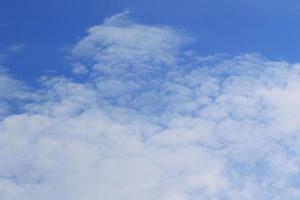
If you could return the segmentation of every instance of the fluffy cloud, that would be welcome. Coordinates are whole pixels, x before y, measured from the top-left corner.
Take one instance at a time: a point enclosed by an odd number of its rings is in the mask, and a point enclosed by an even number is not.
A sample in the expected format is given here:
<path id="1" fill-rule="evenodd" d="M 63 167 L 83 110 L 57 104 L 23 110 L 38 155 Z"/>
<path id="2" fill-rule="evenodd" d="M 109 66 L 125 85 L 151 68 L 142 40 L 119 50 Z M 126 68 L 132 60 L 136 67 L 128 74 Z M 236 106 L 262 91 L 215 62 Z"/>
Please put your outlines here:
<path id="1" fill-rule="evenodd" d="M 300 159 L 299 155 L 300 107 L 300 64 L 281 61 L 272 61 L 255 54 L 248 54 L 232 57 L 217 55 L 202 57 L 196 52 L 183 50 L 182 46 L 188 39 L 183 35 L 169 28 L 142 25 L 130 20 L 126 12 L 106 19 L 103 24 L 90 28 L 86 36 L 72 47 L 71 54 L 76 77 L 81 76 L 81 81 L 76 81 L 72 78 L 50 77 L 41 79 L 42 89 L 31 93 L 36 98 L 20 105 L 21 114 L 6 114 L 0 123 L 0 199 L 16 200 L 42 199 L 51 200 L 63 199 L 148 200 L 243 199 L 300 199 L 299 183 L 300 179 L 299 169 Z M 1 100 L 10 97 L 8 92 L 16 85 L 13 80 L 0 77 L 0 94 Z"/>

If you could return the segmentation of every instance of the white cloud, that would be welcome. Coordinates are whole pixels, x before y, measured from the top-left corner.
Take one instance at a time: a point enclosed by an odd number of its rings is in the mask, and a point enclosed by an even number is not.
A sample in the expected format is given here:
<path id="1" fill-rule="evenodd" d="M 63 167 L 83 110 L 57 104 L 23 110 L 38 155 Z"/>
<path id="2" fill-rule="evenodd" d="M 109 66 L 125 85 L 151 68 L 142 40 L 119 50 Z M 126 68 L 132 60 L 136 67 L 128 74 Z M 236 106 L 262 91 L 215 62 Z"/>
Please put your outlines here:
<path id="1" fill-rule="evenodd" d="M 17 80 L 12 77 L 7 73 L 5 68 L 0 66 L 0 119 L 9 114 L 14 110 L 16 111 L 15 104 L 19 101 L 23 100 L 24 99 L 29 95 L 26 89 L 22 84 L 22 82 Z"/>
<path id="2" fill-rule="evenodd" d="M 155 27 L 132 23 L 128 19 L 127 12 L 105 19 L 104 24 L 89 28 L 87 36 L 80 41 L 73 47 L 72 51 L 73 57 L 79 57 L 81 60 L 86 59 L 94 71 L 111 74 L 112 73 L 134 72 L 146 70 L 146 72 L 150 72 L 156 68 L 163 64 L 170 64 L 175 62 L 176 58 L 175 54 L 183 41 L 179 34 L 169 28 L 163 27 Z"/>
<path id="3" fill-rule="evenodd" d="M 73 66 L 73 73 L 76 74 L 87 74 L 88 72 L 88 70 L 86 66 L 80 63 L 75 63 L 71 66 Z"/>
<path id="4" fill-rule="evenodd" d="M 70 78 L 54 77 L 42 78 L 42 89 L 34 93 L 36 99 L 21 106 L 23 113 L 6 115 L 0 122 L 0 199 L 24 200 L 41 199 L 51 200 L 64 199 L 95 199 L 116 200 L 121 199 L 142 200 L 249 199 L 299 199 L 299 168 L 300 160 L 299 141 L 299 122 L 300 70 L 299 65 L 281 61 L 272 61 L 255 54 L 240 55 L 232 58 L 218 55 L 202 57 L 196 52 L 182 52 L 180 44 L 187 39 L 170 28 L 148 26 L 135 23 L 128 18 L 128 13 L 122 13 L 105 20 L 103 24 L 90 28 L 88 35 L 74 45 L 72 52 L 76 65 L 84 65 L 84 74 L 88 77 L 86 81 L 76 82 Z M 8 98 L 15 85 L 5 75 L 0 81 L 0 98 Z"/>

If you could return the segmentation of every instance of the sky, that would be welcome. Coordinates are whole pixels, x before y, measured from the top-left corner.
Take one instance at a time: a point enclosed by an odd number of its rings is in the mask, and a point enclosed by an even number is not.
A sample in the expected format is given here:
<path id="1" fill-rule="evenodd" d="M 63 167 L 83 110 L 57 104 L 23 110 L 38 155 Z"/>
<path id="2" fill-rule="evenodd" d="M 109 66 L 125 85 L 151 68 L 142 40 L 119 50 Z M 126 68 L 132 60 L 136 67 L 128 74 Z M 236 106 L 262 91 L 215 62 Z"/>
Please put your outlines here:
<path id="1" fill-rule="evenodd" d="M 65 199 L 80 200 L 221 200 L 284 199 L 295 200 L 300 198 L 300 95 L 299 24 L 300 3 L 292 0 L 282 1 L 243 1 L 239 0 L 217 1 L 213 0 L 161 1 L 100 1 L 93 0 L 81 1 L 61 0 L 43 1 L 33 0 L 27 1 L 0 1 L 0 199 L 11 200 L 61 200 Z"/>
<path id="2" fill-rule="evenodd" d="M 0 11 L 0 48 L 4 50 L 13 45 L 20 44 L 24 45 L 24 50 L 11 55 L 11 59 L 6 61 L 9 66 L 18 77 L 29 81 L 34 80 L 46 71 L 58 71 L 65 74 L 68 70 L 67 66 L 68 62 L 64 59 L 64 50 L 85 35 L 85 31 L 91 26 L 102 23 L 103 19 L 127 9 L 133 10 L 137 19 L 141 22 L 151 25 L 169 26 L 187 32 L 196 38 L 192 47 L 204 55 L 218 53 L 226 53 L 232 55 L 237 55 L 243 53 L 258 52 L 272 59 L 283 59 L 296 62 L 300 51 L 299 43 L 300 3 L 295 0 L 282 1 L 278 0 L 251 1 L 247 0 L 229 0 L 225 1 L 207 0 L 188 0 L 184 1 L 158 0 L 147 1 L 133 0 L 88 0 L 84 1 L 58 0 L 46 1 L 32 0 L 28 1 L 2 0 Z"/>

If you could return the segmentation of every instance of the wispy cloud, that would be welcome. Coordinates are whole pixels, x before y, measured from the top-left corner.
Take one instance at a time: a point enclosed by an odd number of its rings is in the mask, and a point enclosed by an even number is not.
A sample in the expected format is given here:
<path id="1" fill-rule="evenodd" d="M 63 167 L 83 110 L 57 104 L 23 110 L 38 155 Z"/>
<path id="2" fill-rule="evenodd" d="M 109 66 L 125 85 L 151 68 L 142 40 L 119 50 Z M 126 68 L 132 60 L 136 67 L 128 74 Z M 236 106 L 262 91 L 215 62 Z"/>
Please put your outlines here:
<path id="1" fill-rule="evenodd" d="M 16 43 L 8 47 L 7 51 L 10 52 L 17 52 L 21 51 L 24 47 L 25 45 L 22 43 Z"/>
<path id="2" fill-rule="evenodd" d="M 1 51 L 0 54 L 0 120 L 4 117 L 12 113 L 12 112 L 17 110 L 17 108 L 15 108 L 15 103 L 29 97 L 27 93 L 27 89 L 24 88 L 26 88 L 21 81 L 17 80 L 9 74 L 7 68 L 2 65 L 1 61 Z M 3 58 L 4 59 L 5 55 Z"/>
<path id="3" fill-rule="evenodd" d="M 185 36 L 170 28 L 142 25 L 131 20 L 127 13 L 122 13 L 105 20 L 103 24 L 90 28 L 86 36 L 72 47 L 71 53 L 74 61 L 74 72 L 86 76 L 85 81 L 77 82 L 71 78 L 55 77 L 41 78 L 42 89 L 33 93 L 37 98 L 19 106 L 24 111 L 19 114 L 10 114 L 0 121 L 0 199 L 76 199 L 97 199 L 114 200 L 121 199 L 142 200 L 245 199 L 296 199 L 300 198 L 299 183 L 299 156 L 300 104 L 297 100 L 300 95 L 300 65 L 283 61 L 273 61 L 256 54 L 246 54 L 234 57 L 215 55 L 202 57 L 196 52 L 182 50 L 181 46 L 186 40 Z M 7 92 L 15 87 L 8 84 L 0 89 L 0 98 L 8 96 Z"/>

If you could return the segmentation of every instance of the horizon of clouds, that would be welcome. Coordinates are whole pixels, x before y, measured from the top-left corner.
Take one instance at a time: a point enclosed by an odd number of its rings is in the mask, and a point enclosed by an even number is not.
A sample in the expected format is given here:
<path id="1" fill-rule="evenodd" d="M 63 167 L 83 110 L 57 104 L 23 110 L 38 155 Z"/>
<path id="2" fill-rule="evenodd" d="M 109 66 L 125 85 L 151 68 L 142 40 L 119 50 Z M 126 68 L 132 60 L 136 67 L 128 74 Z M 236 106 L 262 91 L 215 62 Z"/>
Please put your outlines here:
<path id="1" fill-rule="evenodd" d="M 0 120 L 0 199 L 16 200 L 42 199 L 51 200 L 63 199 L 148 200 L 249 199 L 300 199 L 299 145 L 300 117 L 300 64 L 283 61 L 272 61 L 258 54 L 243 54 L 238 56 L 216 55 L 204 56 L 184 46 L 192 39 L 183 33 L 168 27 L 150 26 L 138 23 L 131 19 L 130 12 L 126 11 L 105 19 L 103 23 L 89 28 L 86 36 L 72 46 L 70 51 L 71 63 L 74 73 L 74 77 L 46 76 L 40 78 L 41 88 L 35 90 L 12 78 L 5 72 L 0 71 L 0 105 Z M 8 109 L 17 107 L 17 113 Z"/>

